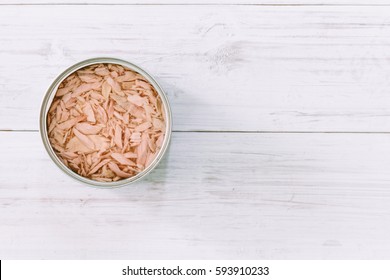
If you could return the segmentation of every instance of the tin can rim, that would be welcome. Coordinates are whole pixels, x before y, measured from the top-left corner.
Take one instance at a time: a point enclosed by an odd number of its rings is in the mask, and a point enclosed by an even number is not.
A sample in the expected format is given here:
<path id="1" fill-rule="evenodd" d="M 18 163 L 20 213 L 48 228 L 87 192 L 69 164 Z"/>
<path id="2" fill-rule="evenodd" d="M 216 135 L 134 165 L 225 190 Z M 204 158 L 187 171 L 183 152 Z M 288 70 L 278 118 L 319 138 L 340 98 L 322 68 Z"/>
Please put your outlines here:
<path id="1" fill-rule="evenodd" d="M 39 125 L 41 138 L 48 154 L 54 163 L 65 173 L 74 179 L 89 186 L 103 188 L 112 188 L 121 187 L 137 181 L 149 174 L 160 162 L 164 156 L 169 146 L 172 130 L 172 114 L 168 99 L 162 88 L 152 75 L 136 64 L 121 59 L 109 57 L 97 57 L 81 61 L 69 67 L 56 77 L 47 90 L 42 100 L 40 112 L 40 121 Z M 72 73 L 84 67 L 101 63 L 109 63 L 121 65 L 142 75 L 151 83 L 159 95 L 162 101 L 165 113 L 166 122 L 165 135 L 162 145 L 155 159 L 142 171 L 134 176 L 114 182 L 101 182 L 86 178 L 74 172 L 63 163 L 56 154 L 50 144 L 47 131 L 47 114 L 57 89 L 61 82 Z"/>

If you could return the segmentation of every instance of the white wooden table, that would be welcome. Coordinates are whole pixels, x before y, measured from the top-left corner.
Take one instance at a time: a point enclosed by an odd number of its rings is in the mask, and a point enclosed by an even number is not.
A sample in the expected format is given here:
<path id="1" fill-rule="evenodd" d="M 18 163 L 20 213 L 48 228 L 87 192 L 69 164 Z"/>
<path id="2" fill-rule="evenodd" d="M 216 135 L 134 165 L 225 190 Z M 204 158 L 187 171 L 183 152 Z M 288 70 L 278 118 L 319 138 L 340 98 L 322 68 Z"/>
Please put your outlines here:
<path id="1" fill-rule="evenodd" d="M 190 259 L 298 259 L 390 258 L 390 7 L 385 0 L 204 0 L 184 5 L 180 0 L 83 0 L 82 6 L 75 0 L 0 0 L 0 259 L 165 259 L 169 258 Z M 143 181 L 120 189 L 93 189 L 80 184 L 67 177 L 50 161 L 40 140 L 38 126 L 40 103 L 46 89 L 57 74 L 70 65 L 84 59 L 99 56 L 112 56 L 132 61 L 146 68 L 159 80 L 169 96 L 174 115 L 174 132 L 170 150 L 162 164 Z"/>

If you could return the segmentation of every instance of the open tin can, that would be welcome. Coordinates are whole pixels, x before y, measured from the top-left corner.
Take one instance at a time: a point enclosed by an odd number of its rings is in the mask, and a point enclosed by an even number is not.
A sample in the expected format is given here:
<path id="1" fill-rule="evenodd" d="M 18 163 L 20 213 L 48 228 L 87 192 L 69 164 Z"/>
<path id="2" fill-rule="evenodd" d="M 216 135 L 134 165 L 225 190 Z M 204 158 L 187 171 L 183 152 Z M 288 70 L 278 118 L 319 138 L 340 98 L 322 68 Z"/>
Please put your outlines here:
<path id="1" fill-rule="evenodd" d="M 166 95 L 160 86 L 154 78 L 144 70 L 135 64 L 120 59 L 112 58 L 92 58 L 78 63 L 70 67 L 60 74 L 49 87 L 43 99 L 43 100 L 40 112 L 40 134 L 45 148 L 53 162 L 64 172 L 71 177 L 90 186 L 112 188 L 126 185 L 136 181 L 144 177 L 154 169 L 161 160 L 166 152 L 169 145 L 172 131 L 172 116 L 170 106 Z M 82 176 L 78 174 L 65 165 L 59 158 L 52 147 L 49 140 L 47 124 L 47 117 L 49 110 L 59 86 L 68 76 L 80 69 L 95 64 L 117 64 L 136 72 L 143 76 L 154 88 L 161 99 L 165 123 L 165 134 L 163 142 L 153 161 L 140 172 L 131 177 L 113 182 L 103 182 L 90 179 Z"/>

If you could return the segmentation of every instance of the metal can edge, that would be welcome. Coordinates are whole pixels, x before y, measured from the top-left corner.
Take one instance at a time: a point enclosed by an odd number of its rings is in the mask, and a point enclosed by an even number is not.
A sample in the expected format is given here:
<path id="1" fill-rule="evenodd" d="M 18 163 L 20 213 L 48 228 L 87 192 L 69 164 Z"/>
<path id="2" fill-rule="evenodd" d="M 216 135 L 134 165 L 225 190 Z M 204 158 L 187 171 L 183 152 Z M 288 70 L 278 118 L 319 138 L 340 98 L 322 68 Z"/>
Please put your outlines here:
<path id="1" fill-rule="evenodd" d="M 89 186 L 101 188 L 114 188 L 126 186 L 143 178 L 147 175 L 159 164 L 166 153 L 170 143 L 172 131 L 172 114 L 168 98 L 164 91 L 155 78 L 142 68 L 135 64 L 122 59 L 107 57 L 97 57 L 81 61 L 65 69 L 62 73 L 57 76 L 48 88 L 43 98 L 40 109 L 39 128 L 41 138 L 44 146 L 49 156 L 56 165 L 65 173 L 72 178 Z M 132 177 L 114 182 L 100 182 L 86 178 L 76 173 L 62 163 L 61 161 L 55 153 L 49 142 L 47 130 L 47 113 L 55 94 L 56 90 L 61 82 L 72 73 L 84 67 L 100 63 L 109 63 L 122 65 L 142 75 L 153 85 L 160 97 L 164 106 L 166 125 L 165 135 L 163 143 L 157 155 L 150 165 L 141 172 Z"/>

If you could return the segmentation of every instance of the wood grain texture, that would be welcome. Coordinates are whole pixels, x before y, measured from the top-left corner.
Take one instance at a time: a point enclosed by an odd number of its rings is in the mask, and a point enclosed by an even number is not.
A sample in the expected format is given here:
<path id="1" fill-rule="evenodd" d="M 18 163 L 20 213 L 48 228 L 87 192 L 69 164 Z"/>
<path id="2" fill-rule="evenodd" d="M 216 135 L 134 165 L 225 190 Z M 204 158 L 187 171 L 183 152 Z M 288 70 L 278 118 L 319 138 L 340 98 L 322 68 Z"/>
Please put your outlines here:
<path id="1" fill-rule="evenodd" d="M 238 259 L 332 259 L 390 258 L 389 229 L 390 175 L 388 171 L 390 164 L 390 135 L 338 134 L 179 133 L 175 133 L 167 158 L 148 178 L 133 185 L 119 189 L 105 189 L 99 190 L 81 185 L 60 172 L 50 161 L 43 148 L 37 132 L 2 132 L 0 136 L 0 152 L 4 160 L 0 160 L 0 236 L 0 259 L 37 258 L 66 259 L 70 258 L 107 259 L 205 258 Z"/>
<path id="2" fill-rule="evenodd" d="M 79 1 L 0 0 L 0 130 L 37 130 L 38 112 L 44 92 L 56 75 L 69 66 L 83 59 L 98 56 L 118 57 L 140 64 L 156 76 L 169 96 L 173 111 L 175 131 L 169 153 L 160 166 L 143 181 L 120 189 L 97 189 L 84 186 L 61 173 L 46 154 L 37 132 L 0 132 L 0 259 L 332 259 L 388 259 L 390 255 L 390 207 L 390 172 L 390 127 L 389 98 L 390 8 L 386 1 L 346 0 L 274 0 L 203 0 L 184 3 L 176 0 L 91 0 Z M 317 133 L 326 131 L 341 133 Z"/>
<path id="3" fill-rule="evenodd" d="M 83 59 L 98 56 L 120 57 L 139 64 L 155 75 L 167 92 L 173 108 L 175 130 L 186 131 L 309 131 L 390 132 L 389 58 L 390 48 L 390 7 L 382 7 L 230 6 L 170 6 L 158 5 L 112 6 L 47 6 L 5 6 L 0 9 L 0 129 L 5 130 L 36 130 L 38 126 L 38 112 L 44 92 L 56 75 L 66 67 Z"/>

